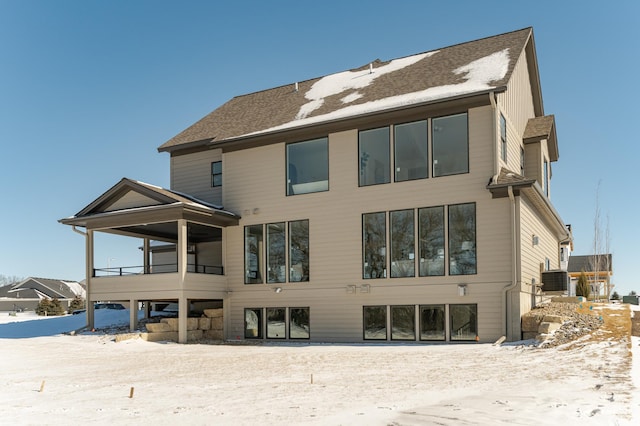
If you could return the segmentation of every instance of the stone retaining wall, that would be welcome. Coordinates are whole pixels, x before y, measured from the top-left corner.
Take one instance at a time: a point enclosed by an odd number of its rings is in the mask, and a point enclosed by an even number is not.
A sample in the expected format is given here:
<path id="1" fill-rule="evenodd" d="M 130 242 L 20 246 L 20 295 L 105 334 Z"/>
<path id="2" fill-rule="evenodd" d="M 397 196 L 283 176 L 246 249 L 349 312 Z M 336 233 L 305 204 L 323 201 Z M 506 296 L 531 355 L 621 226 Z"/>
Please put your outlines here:
<path id="1" fill-rule="evenodd" d="M 224 340 L 223 319 L 223 308 L 216 309 L 205 309 L 202 317 L 198 318 L 187 318 L 187 341 L 195 341 L 204 339 L 211 340 Z M 142 333 L 141 336 L 144 340 L 151 341 L 178 341 L 178 328 L 179 318 L 162 318 L 159 323 L 150 323 L 146 324 L 147 333 Z"/>

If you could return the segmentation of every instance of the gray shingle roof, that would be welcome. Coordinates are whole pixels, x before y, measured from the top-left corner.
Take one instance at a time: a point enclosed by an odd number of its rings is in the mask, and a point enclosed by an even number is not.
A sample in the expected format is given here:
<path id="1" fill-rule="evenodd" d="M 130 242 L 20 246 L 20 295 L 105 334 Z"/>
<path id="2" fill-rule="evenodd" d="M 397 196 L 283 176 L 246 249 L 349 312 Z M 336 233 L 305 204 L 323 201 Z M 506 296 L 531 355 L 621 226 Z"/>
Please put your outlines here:
<path id="1" fill-rule="evenodd" d="M 70 299 L 76 297 L 76 292 L 83 286 L 76 282 L 71 280 L 63 280 L 33 277 L 29 277 L 21 282 L 6 286 L 0 288 L 0 297 L 7 298 L 18 298 L 22 299 L 37 298 L 41 296 L 45 296 L 49 298 Z"/>
<path id="2" fill-rule="evenodd" d="M 516 62 L 532 35 L 532 28 L 526 28 L 521 30 L 456 45 L 387 62 L 372 62 L 373 79 L 365 86 L 358 86 L 358 79 L 368 79 L 369 64 L 351 71 L 299 82 L 297 92 L 294 82 L 289 85 L 274 88 L 233 98 L 159 147 L 159 151 L 170 151 L 184 145 L 211 142 L 215 143 L 243 136 L 286 127 L 291 128 L 305 125 L 311 120 L 318 122 L 335 118 L 337 112 L 341 119 L 358 116 L 365 109 L 380 111 L 390 108 L 389 104 L 405 106 L 470 94 L 502 87 L 508 82 Z M 345 90 L 327 92 L 308 114 L 304 114 L 313 100 L 309 91 L 317 83 L 326 88 L 327 83 L 347 77 Z M 480 65 L 493 68 L 482 84 L 468 84 L 484 77 L 473 68 Z M 398 68 L 397 64 L 407 64 Z M 317 84 L 314 90 L 320 90 Z"/>
<path id="3" fill-rule="evenodd" d="M 574 272 L 578 273 L 583 271 L 586 272 L 595 272 L 594 268 L 592 264 L 593 259 L 593 255 L 572 255 L 569 259 L 567 270 L 569 272 Z M 602 254 L 597 256 L 598 264 L 598 270 L 602 272 L 607 271 L 613 271 L 612 262 L 612 254 Z"/>

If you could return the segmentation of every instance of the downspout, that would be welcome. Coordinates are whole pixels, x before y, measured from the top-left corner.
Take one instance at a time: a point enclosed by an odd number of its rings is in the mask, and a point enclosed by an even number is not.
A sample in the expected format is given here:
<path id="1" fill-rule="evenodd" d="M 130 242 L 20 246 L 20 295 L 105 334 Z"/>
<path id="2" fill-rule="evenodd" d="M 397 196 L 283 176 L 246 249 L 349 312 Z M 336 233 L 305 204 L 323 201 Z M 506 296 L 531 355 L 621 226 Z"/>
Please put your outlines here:
<path id="1" fill-rule="evenodd" d="M 492 118 L 493 116 L 492 125 L 492 129 L 493 153 L 493 160 L 494 174 L 492 178 L 492 183 L 496 183 L 499 175 L 498 164 L 499 164 L 498 157 L 496 126 L 497 120 L 497 106 L 495 98 L 495 94 L 492 90 L 489 95 L 492 111 Z"/>
<path id="2" fill-rule="evenodd" d="M 503 332 L 505 337 L 508 339 L 508 324 L 509 316 L 507 311 L 508 307 L 508 292 L 514 289 L 518 283 L 517 274 L 517 267 L 516 263 L 517 259 L 517 255 L 516 250 L 517 250 L 516 223 L 516 212 L 515 197 L 513 191 L 513 186 L 508 186 L 508 191 L 511 208 L 511 226 L 512 254 L 511 258 L 512 268 L 512 282 L 503 288 L 502 303 L 502 307 L 504 323 Z"/>

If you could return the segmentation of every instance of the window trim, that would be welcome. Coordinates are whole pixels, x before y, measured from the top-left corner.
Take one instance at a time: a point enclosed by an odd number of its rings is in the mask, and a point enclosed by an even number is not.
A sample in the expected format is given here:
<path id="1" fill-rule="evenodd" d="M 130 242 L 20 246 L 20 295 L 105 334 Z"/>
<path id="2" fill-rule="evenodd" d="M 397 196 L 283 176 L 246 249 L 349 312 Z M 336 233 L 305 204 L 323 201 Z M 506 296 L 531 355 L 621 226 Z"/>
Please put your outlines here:
<path id="1" fill-rule="evenodd" d="M 269 340 L 286 340 L 288 336 L 288 320 L 287 315 L 288 311 L 286 307 L 267 307 L 264 309 L 265 323 L 265 338 Z M 278 310 L 282 310 L 284 315 L 283 321 L 284 331 L 283 335 L 281 337 L 279 336 L 273 337 L 269 335 L 269 310 L 273 311 Z"/>
<path id="2" fill-rule="evenodd" d="M 389 335 L 389 328 L 388 323 L 389 313 L 389 309 L 387 305 L 364 305 L 362 312 L 362 333 L 363 340 L 372 341 L 388 341 Z M 385 308 L 385 338 L 366 338 L 365 310 L 365 309 L 369 308 Z"/>
<path id="3" fill-rule="evenodd" d="M 440 341 L 447 341 L 447 304 L 419 304 L 418 307 L 418 318 L 419 322 L 418 337 L 420 341 L 429 341 L 433 342 Z M 430 307 L 435 307 L 442 308 L 443 319 L 443 323 L 442 338 L 435 339 L 423 338 L 423 330 L 422 323 L 423 325 L 422 316 L 423 308 L 428 308 Z"/>
<path id="4" fill-rule="evenodd" d="M 470 202 L 468 203 L 460 203 L 452 204 L 447 206 L 447 241 L 448 257 L 447 267 L 449 276 L 453 276 L 478 275 L 478 258 L 477 235 L 478 226 L 477 221 L 477 202 Z M 455 273 L 455 274 L 451 272 L 451 262 L 452 258 L 451 241 L 452 236 L 451 231 L 451 224 L 450 215 L 451 207 L 466 205 L 471 205 L 471 203 L 474 207 L 474 238 L 473 242 L 475 262 L 475 271 L 472 273 Z"/>
<path id="5" fill-rule="evenodd" d="M 477 341 L 479 335 L 478 318 L 478 303 L 453 303 L 449 305 L 449 342 L 462 342 Z M 459 339 L 454 339 L 453 314 L 453 308 L 457 306 L 475 306 L 475 337 L 471 338 Z"/>
<path id="6" fill-rule="evenodd" d="M 329 145 L 329 136 L 323 136 L 317 138 L 306 140 L 291 142 L 285 144 L 285 195 L 288 196 L 302 195 L 321 192 L 327 192 L 330 188 L 330 169 L 329 164 L 330 160 Z M 294 145 L 319 141 L 324 141 L 326 148 L 327 159 L 326 168 L 327 179 L 326 180 L 326 189 L 303 192 L 297 194 L 290 190 L 290 181 L 289 158 L 289 148 Z M 308 183 L 313 183 L 321 181 L 316 181 L 312 182 L 305 182 Z"/>
<path id="7" fill-rule="evenodd" d="M 392 135 L 391 129 L 392 125 L 383 126 L 361 130 L 358 131 L 358 187 L 365 187 L 381 185 L 388 184 L 392 182 L 391 178 L 392 150 L 392 145 L 391 141 Z M 375 131 L 385 129 L 387 130 L 387 168 L 386 172 L 388 175 L 387 180 L 379 183 L 363 184 L 362 173 L 363 169 L 362 165 L 363 163 L 361 147 L 362 143 L 361 136 L 364 133 Z"/>
<path id="8" fill-rule="evenodd" d="M 430 155 L 429 120 L 427 117 L 426 119 L 422 119 L 413 121 L 393 124 L 393 131 L 389 134 L 393 136 L 392 141 L 393 163 L 393 182 L 396 183 L 427 179 L 430 177 L 430 160 L 429 162 Z M 409 178 L 401 180 L 398 180 L 397 175 L 397 170 L 398 166 L 397 161 L 397 133 L 396 131 L 397 127 L 405 126 L 420 123 L 424 122 L 426 143 L 425 162 L 424 167 L 425 165 L 426 177 Z"/>
<path id="9" fill-rule="evenodd" d="M 311 326 L 310 307 L 308 306 L 304 306 L 300 307 L 296 306 L 297 307 L 289 307 L 288 310 L 288 338 L 294 340 L 310 340 L 311 338 Z M 308 313 L 309 321 L 308 326 L 309 328 L 307 337 L 295 337 L 291 336 L 291 326 L 292 318 L 291 311 L 297 309 L 306 309 Z"/>
<path id="10" fill-rule="evenodd" d="M 390 305 L 388 312 L 390 324 L 390 340 L 395 341 L 416 341 L 417 336 L 416 323 L 416 305 L 412 304 L 406 304 L 404 305 Z M 394 337 L 394 316 L 393 314 L 394 308 L 406 308 L 408 307 L 412 308 L 413 313 L 412 317 L 413 323 L 413 338 L 402 338 Z"/>
<path id="11" fill-rule="evenodd" d="M 388 249 L 388 231 L 387 218 L 388 216 L 386 211 L 380 211 L 376 212 L 363 213 L 361 216 L 361 222 L 362 234 L 361 238 L 362 250 L 362 279 L 366 280 L 373 279 L 384 279 L 388 278 L 388 257 L 387 253 Z M 379 214 L 384 214 L 384 227 L 385 225 L 384 234 L 384 263 L 383 267 L 382 276 L 376 277 L 366 276 L 365 269 L 366 254 L 365 241 L 365 216 L 370 215 L 376 215 Z"/>

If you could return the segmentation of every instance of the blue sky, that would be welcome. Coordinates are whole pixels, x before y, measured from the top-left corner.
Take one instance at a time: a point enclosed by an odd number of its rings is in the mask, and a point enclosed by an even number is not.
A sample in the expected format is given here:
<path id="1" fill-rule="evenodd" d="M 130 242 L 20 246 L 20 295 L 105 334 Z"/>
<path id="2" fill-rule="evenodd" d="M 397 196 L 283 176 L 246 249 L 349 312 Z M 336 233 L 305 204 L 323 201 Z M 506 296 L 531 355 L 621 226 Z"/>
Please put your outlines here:
<path id="1" fill-rule="evenodd" d="M 374 60 L 395 58 L 531 26 L 534 30 L 546 114 L 556 115 L 560 160 L 553 164 L 552 200 L 565 222 L 573 225 L 575 254 L 591 253 L 597 182 L 604 228 L 609 217 L 610 250 L 614 255 L 614 282 L 620 295 L 640 288 L 634 267 L 640 233 L 636 218 L 639 205 L 630 176 L 640 158 L 635 124 L 638 114 L 640 55 L 640 1 L 583 2 L 536 1 L 534 6 L 512 1 L 427 2 L 423 1 L 272 1 L 162 1 L 0 0 L 0 185 L 3 205 L 0 209 L 0 275 L 84 279 L 84 239 L 56 221 L 74 214 L 125 176 L 162 186 L 169 187 L 169 157 L 155 148 L 232 97 L 360 66 Z M 96 266 L 130 265 L 132 253 L 119 252 L 111 239 L 97 240 Z"/>

